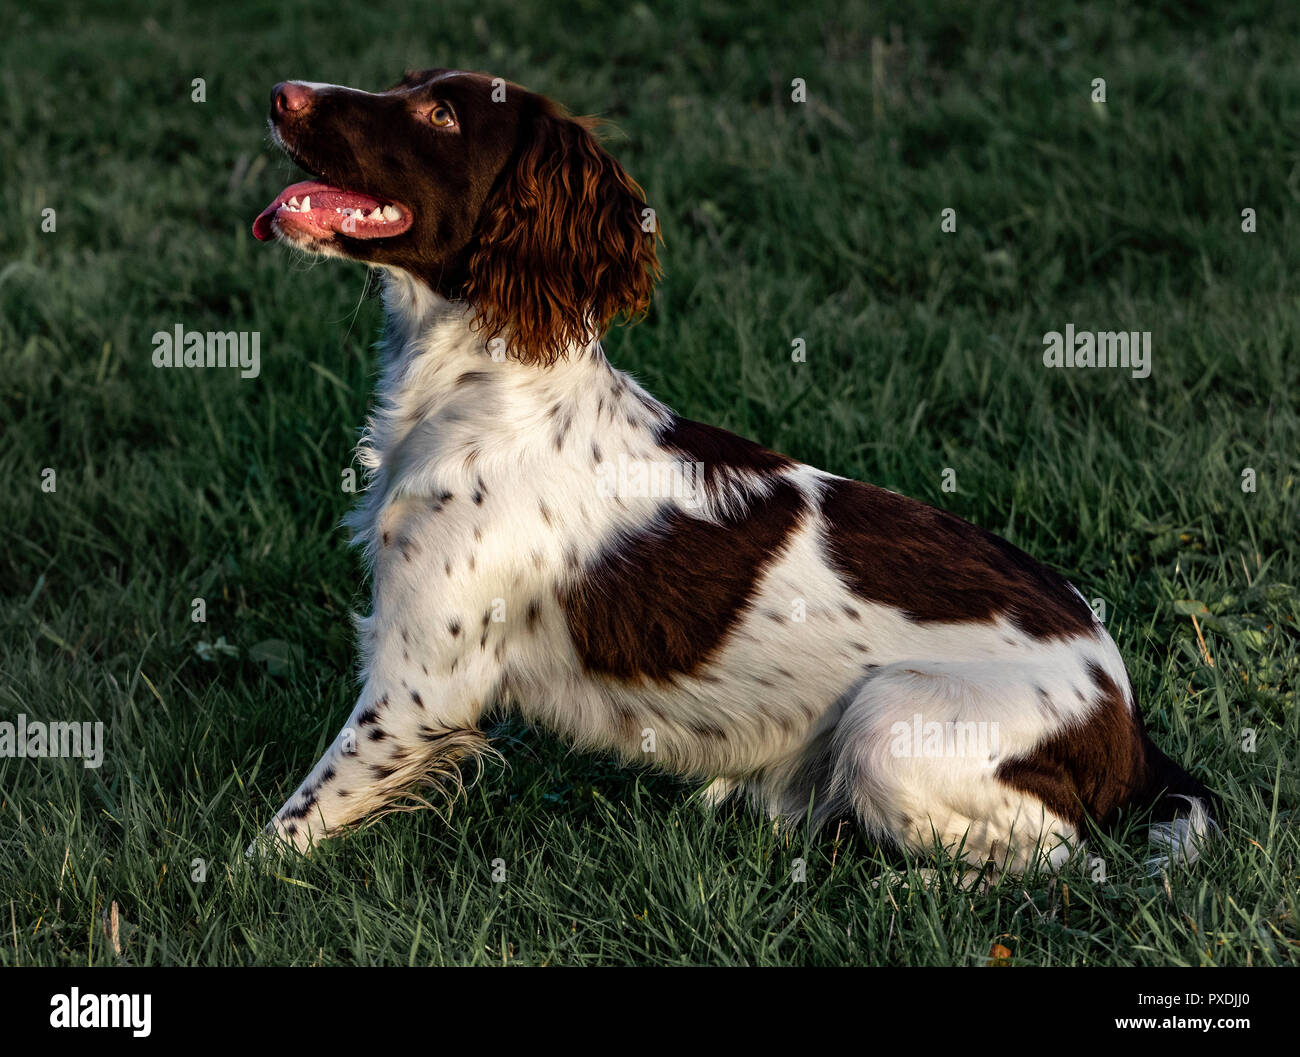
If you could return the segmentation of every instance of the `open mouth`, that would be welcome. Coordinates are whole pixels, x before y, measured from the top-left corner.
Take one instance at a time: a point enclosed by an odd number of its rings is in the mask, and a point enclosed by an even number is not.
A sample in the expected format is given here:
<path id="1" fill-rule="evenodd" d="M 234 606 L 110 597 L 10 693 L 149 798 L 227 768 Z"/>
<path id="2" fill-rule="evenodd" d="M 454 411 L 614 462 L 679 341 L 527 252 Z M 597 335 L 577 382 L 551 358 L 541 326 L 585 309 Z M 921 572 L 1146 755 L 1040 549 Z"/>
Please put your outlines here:
<path id="1" fill-rule="evenodd" d="M 395 236 L 409 229 L 413 221 L 411 211 L 398 203 L 382 200 L 366 194 L 342 189 L 322 182 L 307 180 L 287 186 L 256 219 L 253 226 L 253 234 L 260 241 L 269 241 L 278 233 L 290 237 L 304 237 L 325 240 L 341 235 L 359 239 L 377 239 Z"/>

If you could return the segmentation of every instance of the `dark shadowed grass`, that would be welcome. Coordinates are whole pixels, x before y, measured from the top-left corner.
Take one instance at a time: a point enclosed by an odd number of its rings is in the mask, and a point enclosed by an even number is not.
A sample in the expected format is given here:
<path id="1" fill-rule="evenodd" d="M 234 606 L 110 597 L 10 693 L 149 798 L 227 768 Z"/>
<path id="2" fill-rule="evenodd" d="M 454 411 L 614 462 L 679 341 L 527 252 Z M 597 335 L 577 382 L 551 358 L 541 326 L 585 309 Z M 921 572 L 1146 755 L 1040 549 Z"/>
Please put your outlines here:
<path id="1" fill-rule="evenodd" d="M 592 2 L 561 18 L 547 6 L 487 2 L 358 6 L 250 0 L 215 7 L 135 3 L 8 10 L 0 71 L 0 564 L 0 719 L 102 719 L 109 746 L 98 771 L 69 760 L 0 759 L 0 963 L 984 964 L 996 942 L 1022 964 L 1269 964 L 1298 962 L 1297 476 L 1297 180 L 1300 77 L 1293 46 L 1300 20 L 1286 4 L 1060 6 L 1033 14 L 992 3 L 955 17 L 941 4 L 635 5 L 618 14 Z M 428 812 L 395 816 L 266 873 L 246 869 L 242 849 L 315 760 L 353 703 L 351 612 L 366 605 L 359 563 L 336 524 L 354 499 L 340 487 L 373 385 L 378 310 L 360 266 L 309 262 L 251 239 L 250 220 L 293 173 L 264 141 L 268 87 L 286 76 L 385 87 L 407 66 L 485 68 L 610 119 L 609 146 L 644 185 L 663 225 L 665 278 L 646 323 L 609 336 L 609 354 L 685 415 L 723 425 L 810 462 L 933 502 L 1007 536 L 1102 600 L 1158 744 L 1224 795 L 1226 840 L 1191 870 L 1146 878 L 1140 826 L 1093 843 L 1106 868 L 1000 882 L 974 894 L 916 884 L 922 866 L 849 832 L 784 835 L 738 808 L 707 815 L 677 781 L 580 753 L 506 718 L 495 732 L 509 767 L 491 767 L 446 821 Z M 174 327 L 262 332 L 262 376 L 153 369 L 151 334 Z M 1042 334 L 1065 327 L 1152 331 L 1152 375 L 1044 369 Z M 115 952 L 101 922 L 115 902 L 121 923 Z M 808 81 L 808 103 L 789 101 L 794 77 Z M 1106 78 L 1107 103 L 1089 101 L 1093 78 Z M 207 102 L 189 101 L 194 77 L 206 78 Z M 939 230 L 943 209 L 956 209 L 956 233 Z M 40 231 L 44 208 L 57 209 L 57 231 Z M 1256 210 L 1258 231 L 1242 233 L 1242 209 Z"/>

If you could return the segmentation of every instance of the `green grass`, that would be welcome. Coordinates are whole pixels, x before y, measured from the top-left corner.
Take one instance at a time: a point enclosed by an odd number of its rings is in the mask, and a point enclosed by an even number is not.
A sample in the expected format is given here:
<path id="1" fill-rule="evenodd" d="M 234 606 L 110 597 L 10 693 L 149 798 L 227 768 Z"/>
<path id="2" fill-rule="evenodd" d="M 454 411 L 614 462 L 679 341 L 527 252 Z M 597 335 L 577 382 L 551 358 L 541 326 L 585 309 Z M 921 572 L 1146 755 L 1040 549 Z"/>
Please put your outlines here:
<path id="1" fill-rule="evenodd" d="M 0 718 L 102 719 L 110 741 L 99 771 L 68 760 L 0 760 L 0 964 L 518 963 L 985 964 L 996 941 L 1020 964 L 1300 964 L 1297 571 L 1300 91 L 1296 9 L 1287 3 L 974 5 L 816 0 L 738 13 L 719 3 L 633 6 L 617 15 L 592 2 L 562 19 L 547 5 L 484 0 L 350 6 L 335 17 L 317 0 L 239 0 L 214 7 L 126 1 L 87 10 L 56 2 L 6 12 L 0 80 L 0 670 Z M 625 770 L 504 718 L 496 736 L 510 766 L 490 769 L 446 822 L 429 812 L 393 816 L 267 874 L 246 869 L 241 850 L 315 760 L 353 703 L 350 611 L 366 605 L 359 563 L 336 524 L 354 499 L 338 486 L 369 402 L 379 310 L 359 265 L 309 264 L 250 238 L 250 221 L 292 173 L 264 141 L 268 87 L 286 76 L 385 87 L 406 64 L 485 68 L 612 120 L 611 148 L 646 188 L 663 224 L 665 279 L 646 323 L 609 336 L 610 355 L 683 414 L 732 428 L 812 463 L 933 502 L 1007 536 L 1102 599 L 1157 743 L 1224 794 L 1226 841 L 1167 883 L 1142 876 L 1139 831 L 1099 845 L 1108 873 L 1005 879 L 984 893 L 873 885 L 891 870 L 922 867 L 851 833 L 782 837 L 741 809 L 707 816 L 674 779 Z M 152 368 L 150 335 L 173 326 L 262 332 L 262 377 Z M 1152 331 L 1152 375 L 1044 369 L 1041 336 L 1071 321 L 1080 329 Z M 121 922 L 117 954 L 101 924 L 115 902 Z M 288 641 L 287 671 L 263 656 L 271 640 Z M 807 79 L 809 103 L 789 102 L 792 78 Z M 1107 79 L 1107 103 L 1089 101 L 1092 78 Z M 207 624 L 189 620 L 193 598 L 207 599 Z M 790 362 L 793 338 L 807 340 L 807 364 Z M 189 101 L 193 77 L 206 78 L 207 102 Z M 957 210 L 957 233 L 940 232 L 942 209 Z M 57 209 L 57 231 L 40 231 L 43 208 Z M 1245 207 L 1257 210 L 1258 232 L 1240 230 Z"/>

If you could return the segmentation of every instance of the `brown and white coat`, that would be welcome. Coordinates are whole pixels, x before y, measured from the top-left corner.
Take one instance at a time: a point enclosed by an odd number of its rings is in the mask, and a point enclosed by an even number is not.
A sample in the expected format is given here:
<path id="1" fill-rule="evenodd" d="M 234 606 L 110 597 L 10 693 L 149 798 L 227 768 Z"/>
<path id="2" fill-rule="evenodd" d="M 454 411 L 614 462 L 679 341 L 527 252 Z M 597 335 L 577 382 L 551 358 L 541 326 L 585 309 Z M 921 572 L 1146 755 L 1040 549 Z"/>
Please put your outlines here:
<path id="1" fill-rule="evenodd" d="M 484 102 L 499 82 L 453 71 L 423 71 L 384 94 L 300 83 L 276 86 L 271 124 L 282 147 L 323 181 L 288 188 L 258 219 L 257 235 L 380 266 L 388 321 L 376 406 L 359 448 L 369 487 L 349 522 L 369 564 L 374 599 L 359 628 L 364 661 L 361 693 L 339 736 L 268 827 L 300 849 L 374 812 L 414 785 L 485 749 L 480 723 L 489 710 L 505 705 L 577 744 L 699 778 L 712 802 L 740 793 L 774 818 L 855 816 L 869 833 L 925 853 L 940 845 L 972 862 L 1060 865 L 1079 846 L 1089 819 L 1106 827 L 1125 809 L 1192 807 L 1159 835 L 1188 843 L 1207 828 L 1210 794 L 1147 738 L 1119 652 L 1078 591 L 1010 544 L 951 515 L 885 490 L 831 475 L 723 431 L 678 417 L 605 359 L 598 336 L 613 316 L 644 311 L 658 267 L 640 190 L 596 143 L 586 123 L 512 84 L 494 106 Z M 349 216 L 349 200 L 365 219 L 362 233 L 326 213 Z M 305 187 L 318 204 L 304 211 L 287 204 Z"/>

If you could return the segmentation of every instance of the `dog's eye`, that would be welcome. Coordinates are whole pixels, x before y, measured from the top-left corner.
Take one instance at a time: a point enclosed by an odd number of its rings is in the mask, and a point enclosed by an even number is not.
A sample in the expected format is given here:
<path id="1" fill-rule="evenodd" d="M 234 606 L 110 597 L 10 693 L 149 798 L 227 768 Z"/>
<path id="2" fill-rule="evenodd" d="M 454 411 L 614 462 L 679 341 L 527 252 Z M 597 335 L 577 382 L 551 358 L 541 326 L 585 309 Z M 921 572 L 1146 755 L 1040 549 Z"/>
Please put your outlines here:
<path id="1" fill-rule="evenodd" d="M 429 113 L 429 119 L 432 124 L 438 127 L 451 127 L 455 125 L 455 117 L 450 107 L 442 103 L 435 105 Z"/>

